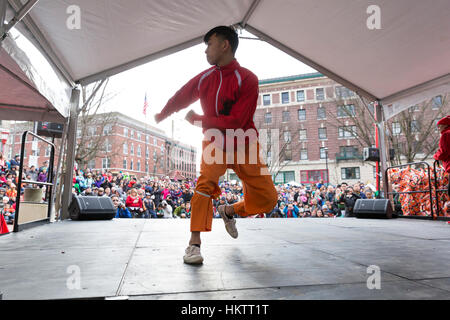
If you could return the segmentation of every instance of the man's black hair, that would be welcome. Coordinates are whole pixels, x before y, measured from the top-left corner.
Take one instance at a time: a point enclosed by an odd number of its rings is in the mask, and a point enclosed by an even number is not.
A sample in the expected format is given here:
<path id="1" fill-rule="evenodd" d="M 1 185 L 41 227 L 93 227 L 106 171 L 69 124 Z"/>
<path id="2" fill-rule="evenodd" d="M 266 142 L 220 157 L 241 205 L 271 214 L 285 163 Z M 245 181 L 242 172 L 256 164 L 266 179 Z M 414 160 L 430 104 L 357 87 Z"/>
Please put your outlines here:
<path id="1" fill-rule="evenodd" d="M 225 26 L 219 26 L 210 30 L 204 37 L 204 42 L 207 43 L 212 35 L 216 34 L 216 36 L 224 40 L 228 40 L 232 49 L 234 55 L 238 47 L 239 41 L 238 35 L 235 30 L 231 27 Z"/>

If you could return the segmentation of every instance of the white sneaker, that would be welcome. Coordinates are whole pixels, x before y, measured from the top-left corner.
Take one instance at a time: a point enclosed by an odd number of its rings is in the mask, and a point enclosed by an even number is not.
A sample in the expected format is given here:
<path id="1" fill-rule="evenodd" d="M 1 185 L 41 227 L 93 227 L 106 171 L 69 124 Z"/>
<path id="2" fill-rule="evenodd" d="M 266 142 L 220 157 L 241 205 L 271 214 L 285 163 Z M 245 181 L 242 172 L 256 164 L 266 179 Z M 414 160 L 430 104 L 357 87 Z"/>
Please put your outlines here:
<path id="1" fill-rule="evenodd" d="M 230 235 L 231 237 L 236 239 L 238 236 L 238 232 L 236 226 L 236 220 L 233 218 L 229 218 L 226 214 L 225 212 L 227 207 L 231 207 L 232 209 L 232 206 L 222 205 L 218 207 L 218 211 L 224 222 L 226 230 Z"/>
<path id="2" fill-rule="evenodd" d="M 190 245 L 186 248 L 184 258 L 183 256 L 184 263 L 191 264 L 202 264 L 203 262 L 203 257 L 201 256 L 200 249 L 199 247 L 192 245 Z"/>

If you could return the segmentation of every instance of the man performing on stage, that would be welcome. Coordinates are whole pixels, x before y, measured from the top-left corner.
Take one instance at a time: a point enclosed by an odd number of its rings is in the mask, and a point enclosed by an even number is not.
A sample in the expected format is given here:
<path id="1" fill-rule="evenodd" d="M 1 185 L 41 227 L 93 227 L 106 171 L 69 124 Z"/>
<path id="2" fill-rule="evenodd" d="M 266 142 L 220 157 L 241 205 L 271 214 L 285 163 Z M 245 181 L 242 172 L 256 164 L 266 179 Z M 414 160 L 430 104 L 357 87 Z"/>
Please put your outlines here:
<path id="1" fill-rule="evenodd" d="M 199 115 L 191 110 L 185 117 L 193 125 L 202 125 L 204 136 L 200 174 L 191 203 L 191 237 L 183 262 L 190 264 L 200 264 L 204 261 L 200 251 L 201 240 L 200 233 L 211 231 L 213 215 L 212 200 L 220 196 L 221 191 L 218 185 L 219 179 L 229 167 L 234 170 L 243 183 L 244 200 L 231 205 L 220 205 L 218 210 L 225 224 L 227 232 L 235 239 L 238 235 L 234 215 L 245 216 L 271 212 L 277 202 L 277 193 L 266 166 L 259 157 L 259 145 L 257 139 L 257 131 L 253 122 L 254 113 L 256 109 L 259 91 L 257 77 L 250 71 L 240 66 L 235 58 L 235 54 L 239 40 L 235 30 L 225 26 L 219 26 L 209 31 L 204 37 L 204 41 L 207 45 L 206 54 L 207 60 L 213 67 L 204 71 L 192 79 L 175 94 L 159 114 L 155 115 L 156 123 L 160 122 L 175 112 L 180 111 L 199 99 L 204 115 Z M 222 138 L 218 138 L 217 131 L 222 134 Z M 245 140 L 240 139 L 236 136 L 243 136 Z M 216 139 L 210 139 L 210 135 Z M 237 139 L 241 142 L 236 144 Z"/>

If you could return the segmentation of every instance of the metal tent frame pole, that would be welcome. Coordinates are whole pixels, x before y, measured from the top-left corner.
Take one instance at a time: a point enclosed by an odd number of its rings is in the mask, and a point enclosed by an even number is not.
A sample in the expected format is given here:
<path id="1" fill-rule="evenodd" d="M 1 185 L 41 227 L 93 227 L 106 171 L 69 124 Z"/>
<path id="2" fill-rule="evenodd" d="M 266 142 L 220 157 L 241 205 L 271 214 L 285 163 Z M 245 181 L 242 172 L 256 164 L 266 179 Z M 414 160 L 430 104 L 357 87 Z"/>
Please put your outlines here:
<path id="1" fill-rule="evenodd" d="M 62 195 L 61 221 L 69 218 L 69 213 L 68 209 L 71 200 L 73 180 L 73 175 L 75 152 L 76 139 L 78 116 L 78 109 L 80 98 L 80 90 L 74 88 L 72 91 L 70 111 L 69 124 L 67 131 L 68 136 L 67 141 L 66 159 L 65 164 L 66 167 L 64 179 L 64 187 Z"/>
<path id="2" fill-rule="evenodd" d="M 385 124 L 384 116 L 383 107 L 380 101 L 378 100 L 374 102 L 375 107 L 376 119 L 376 123 L 378 134 L 379 149 L 381 164 L 381 168 L 380 172 L 386 172 L 387 166 L 387 150 L 385 137 L 384 122 Z M 388 197 L 389 187 L 387 182 L 383 178 L 382 185 L 382 189 L 384 193 L 384 197 L 386 198 Z M 383 176 L 381 174 L 380 178 Z"/>
<path id="3" fill-rule="evenodd" d="M 5 28 L 4 24 L 4 20 L 6 16 L 6 4 L 7 0 L 0 0 L 0 18 L 2 18 L 0 25 L 0 42 L 6 37 L 7 33 L 21 21 L 31 10 L 37 3 L 40 0 L 30 0 L 19 9 L 13 18 L 7 25 Z"/>

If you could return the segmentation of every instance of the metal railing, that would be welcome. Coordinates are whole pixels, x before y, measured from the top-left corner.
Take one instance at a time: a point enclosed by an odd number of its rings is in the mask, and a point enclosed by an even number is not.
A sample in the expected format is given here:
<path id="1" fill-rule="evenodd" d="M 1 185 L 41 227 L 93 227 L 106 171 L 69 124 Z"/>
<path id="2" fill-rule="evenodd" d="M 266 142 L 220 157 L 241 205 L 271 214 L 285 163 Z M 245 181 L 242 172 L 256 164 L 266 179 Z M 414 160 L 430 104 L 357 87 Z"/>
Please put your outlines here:
<path id="1" fill-rule="evenodd" d="M 433 206 L 433 195 L 431 179 L 431 167 L 428 163 L 424 162 L 413 162 L 415 163 L 410 163 L 394 166 L 393 166 L 386 168 L 385 173 L 385 183 L 388 183 L 389 179 L 388 175 L 388 171 L 391 169 L 411 166 L 415 166 L 423 164 L 427 166 L 428 172 L 428 179 L 429 183 L 428 186 L 429 186 L 428 190 L 413 191 L 405 192 L 389 192 L 390 187 L 389 184 L 387 185 L 388 189 L 388 193 L 385 198 L 389 198 L 389 195 L 402 194 L 428 193 L 429 193 L 430 197 L 430 204 L 431 216 L 435 221 L 437 218 L 437 214 L 434 213 Z"/>
<path id="2" fill-rule="evenodd" d="M 435 192 L 436 205 L 438 217 L 441 210 L 440 207 L 440 202 L 438 197 L 438 193 L 442 192 L 446 192 L 449 190 L 447 189 L 438 189 L 438 182 L 436 168 L 437 170 L 437 164 L 439 164 L 439 160 L 435 160 L 433 164 L 434 174 Z M 449 175 L 449 180 L 450 180 L 450 177 Z"/>
<path id="3" fill-rule="evenodd" d="M 55 150 L 55 145 L 30 131 L 25 131 L 22 135 L 22 139 L 20 159 L 19 173 L 17 190 L 16 203 L 15 215 L 14 220 L 14 227 L 13 232 L 17 232 L 20 231 L 19 220 L 19 211 L 20 205 L 21 191 L 22 183 L 26 183 L 30 184 L 46 186 L 46 192 L 44 200 L 46 200 L 48 203 L 47 219 L 43 220 L 49 220 L 52 208 L 52 190 L 55 185 L 53 181 L 54 180 L 53 171 L 54 156 Z M 23 166 L 25 147 L 26 143 L 26 139 L 28 135 L 30 135 L 38 139 L 51 146 L 51 151 L 49 165 L 47 172 L 47 182 L 41 182 L 35 181 L 23 180 Z"/>

